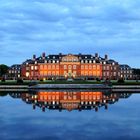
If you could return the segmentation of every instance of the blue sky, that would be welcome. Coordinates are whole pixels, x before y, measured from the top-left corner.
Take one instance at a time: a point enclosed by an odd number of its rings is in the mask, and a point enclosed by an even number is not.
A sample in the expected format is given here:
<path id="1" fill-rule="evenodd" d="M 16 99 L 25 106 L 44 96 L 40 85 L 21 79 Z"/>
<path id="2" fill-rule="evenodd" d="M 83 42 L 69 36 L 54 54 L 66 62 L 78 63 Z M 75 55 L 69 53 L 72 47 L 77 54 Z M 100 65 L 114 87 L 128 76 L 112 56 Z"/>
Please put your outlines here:
<path id="1" fill-rule="evenodd" d="M 80 53 L 93 54 L 97 52 L 102 56 L 104 56 L 104 54 L 108 54 L 110 58 L 113 58 L 123 64 L 128 64 L 133 67 L 140 67 L 140 62 L 139 64 L 140 56 L 140 27 L 139 29 L 140 21 L 140 0 L 73 0 L 0 0 L 0 63 L 4 63 L 8 65 L 12 65 L 14 63 L 21 63 L 28 58 L 31 58 L 33 54 L 40 55 L 44 52 L 47 54 L 53 54 L 61 52 L 64 53 Z"/>

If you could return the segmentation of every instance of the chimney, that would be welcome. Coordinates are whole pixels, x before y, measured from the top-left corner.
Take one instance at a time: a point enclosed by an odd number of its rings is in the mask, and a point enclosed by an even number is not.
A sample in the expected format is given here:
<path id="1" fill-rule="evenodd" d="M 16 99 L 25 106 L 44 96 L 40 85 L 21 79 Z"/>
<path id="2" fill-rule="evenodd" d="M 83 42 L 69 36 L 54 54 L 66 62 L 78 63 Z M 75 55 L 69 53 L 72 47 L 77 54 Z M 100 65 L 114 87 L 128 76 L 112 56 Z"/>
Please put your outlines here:
<path id="1" fill-rule="evenodd" d="M 95 53 L 95 58 L 98 58 L 98 53 Z"/>
<path id="2" fill-rule="evenodd" d="M 105 60 L 108 60 L 108 55 L 105 55 Z"/>
<path id="3" fill-rule="evenodd" d="M 42 53 L 42 57 L 44 60 L 46 56 L 45 53 Z"/>
<path id="4" fill-rule="evenodd" d="M 62 53 L 59 53 L 59 56 L 62 56 Z"/>
<path id="5" fill-rule="evenodd" d="M 36 55 L 33 55 L 33 60 L 36 60 Z"/>

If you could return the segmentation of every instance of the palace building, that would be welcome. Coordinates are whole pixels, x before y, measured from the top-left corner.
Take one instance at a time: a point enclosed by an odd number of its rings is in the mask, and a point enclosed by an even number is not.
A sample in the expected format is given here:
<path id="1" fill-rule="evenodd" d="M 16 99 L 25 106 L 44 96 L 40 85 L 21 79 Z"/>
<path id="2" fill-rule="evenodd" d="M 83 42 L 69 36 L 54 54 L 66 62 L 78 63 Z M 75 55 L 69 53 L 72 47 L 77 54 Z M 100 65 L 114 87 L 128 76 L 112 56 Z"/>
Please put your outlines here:
<path id="1" fill-rule="evenodd" d="M 26 79 L 55 79 L 59 78 L 68 79 L 68 78 L 79 79 L 104 79 L 108 78 L 109 79 L 118 79 L 120 75 L 119 70 L 119 66 L 118 62 L 115 61 L 107 58 L 109 57 L 106 54 L 104 58 L 100 57 L 97 53 L 95 55 L 77 54 L 62 54 L 60 53 L 56 55 L 48 55 L 46 56 L 44 52 L 42 55 L 43 56 L 37 57 L 34 54 L 32 59 L 30 59 L 26 60 L 21 66 L 21 76 Z"/>

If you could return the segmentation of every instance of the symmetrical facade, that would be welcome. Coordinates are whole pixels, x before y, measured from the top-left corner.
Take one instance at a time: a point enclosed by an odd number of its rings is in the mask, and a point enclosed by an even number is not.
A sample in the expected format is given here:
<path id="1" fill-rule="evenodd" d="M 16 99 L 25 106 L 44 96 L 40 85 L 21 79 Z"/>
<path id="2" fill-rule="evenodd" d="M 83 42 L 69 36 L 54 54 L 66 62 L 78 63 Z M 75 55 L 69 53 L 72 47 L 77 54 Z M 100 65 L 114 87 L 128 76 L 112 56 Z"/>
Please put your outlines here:
<path id="1" fill-rule="evenodd" d="M 60 53 L 61 54 L 55 55 L 50 55 L 46 56 L 44 52 L 41 57 L 36 58 L 35 54 L 34 56 L 33 54 L 33 58 L 26 61 L 22 64 L 21 71 L 22 77 L 26 78 L 27 79 L 50 79 L 63 78 L 67 79 L 70 78 L 77 79 L 75 78 L 92 79 L 97 79 L 95 78 L 103 79 L 107 79 L 105 78 L 112 79 L 118 79 L 119 77 L 119 65 L 116 61 L 108 59 L 108 57 L 106 54 L 104 58 L 100 57 L 97 53 L 94 55 L 90 55 L 80 54 L 76 55 L 70 54 L 65 55 Z"/>

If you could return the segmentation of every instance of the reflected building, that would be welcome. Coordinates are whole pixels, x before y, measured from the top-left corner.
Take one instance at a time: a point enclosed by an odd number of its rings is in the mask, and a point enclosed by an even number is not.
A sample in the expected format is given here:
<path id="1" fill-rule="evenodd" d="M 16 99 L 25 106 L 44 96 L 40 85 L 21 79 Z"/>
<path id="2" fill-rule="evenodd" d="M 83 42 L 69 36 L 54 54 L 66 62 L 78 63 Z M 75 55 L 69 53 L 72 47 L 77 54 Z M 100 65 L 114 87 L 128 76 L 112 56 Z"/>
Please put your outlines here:
<path id="1" fill-rule="evenodd" d="M 78 111 L 87 110 L 93 110 L 98 111 L 99 109 L 99 108 L 103 107 L 106 109 L 108 109 L 109 104 L 113 104 L 119 101 L 120 98 L 127 98 L 132 95 L 131 94 L 125 93 L 108 93 L 102 92 L 96 91 L 98 92 L 92 91 L 51 91 L 39 91 L 41 92 L 31 93 L 10 93 L 11 97 L 16 98 L 20 98 L 25 102 L 28 104 L 32 104 L 34 110 L 35 109 L 38 107 L 42 109 L 42 111 L 49 110 L 60 110 L 58 111 L 66 110 L 70 111 L 75 110 L 80 110 Z"/>

